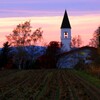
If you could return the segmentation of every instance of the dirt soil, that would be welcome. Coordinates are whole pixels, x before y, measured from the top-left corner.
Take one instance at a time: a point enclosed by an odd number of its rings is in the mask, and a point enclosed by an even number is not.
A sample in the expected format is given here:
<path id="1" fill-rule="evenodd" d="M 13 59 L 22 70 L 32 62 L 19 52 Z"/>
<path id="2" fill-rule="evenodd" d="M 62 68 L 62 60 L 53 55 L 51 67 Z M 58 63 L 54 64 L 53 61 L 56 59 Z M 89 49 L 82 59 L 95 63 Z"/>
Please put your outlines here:
<path id="1" fill-rule="evenodd" d="M 53 69 L 51 69 L 47 70 L 44 69 L 40 70 L 20 70 L 22 71 L 16 70 L 8 70 L 0 71 L 0 100 L 100 100 L 100 89 L 90 83 L 81 77 L 74 73 L 73 74 L 73 70 L 68 70 L 62 69 L 64 70 L 57 69 L 59 70 Z"/>

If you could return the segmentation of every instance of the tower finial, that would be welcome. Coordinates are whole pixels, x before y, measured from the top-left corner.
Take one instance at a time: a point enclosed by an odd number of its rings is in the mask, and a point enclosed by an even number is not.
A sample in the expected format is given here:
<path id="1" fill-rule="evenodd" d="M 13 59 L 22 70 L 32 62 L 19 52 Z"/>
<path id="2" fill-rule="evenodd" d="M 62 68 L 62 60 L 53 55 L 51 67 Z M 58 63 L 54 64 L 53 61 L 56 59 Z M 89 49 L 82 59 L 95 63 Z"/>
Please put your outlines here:
<path id="1" fill-rule="evenodd" d="M 65 10 L 65 11 L 62 23 L 61 28 L 71 28 L 71 27 L 68 16 L 66 9 Z"/>

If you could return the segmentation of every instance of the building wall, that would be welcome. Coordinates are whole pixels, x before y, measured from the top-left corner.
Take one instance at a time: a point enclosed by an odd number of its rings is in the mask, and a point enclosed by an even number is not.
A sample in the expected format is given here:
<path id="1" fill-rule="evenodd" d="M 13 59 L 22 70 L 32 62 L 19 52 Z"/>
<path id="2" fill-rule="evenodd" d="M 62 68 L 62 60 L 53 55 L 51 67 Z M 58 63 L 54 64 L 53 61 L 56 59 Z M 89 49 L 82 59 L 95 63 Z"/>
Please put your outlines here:
<path id="1" fill-rule="evenodd" d="M 69 28 L 64 28 L 62 29 L 61 30 L 61 37 L 62 47 L 62 51 L 70 51 L 71 47 L 70 48 L 71 42 L 71 29 Z M 65 38 L 65 37 L 64 33 L 67 32 L 68 36 L 68 37 Z"/>

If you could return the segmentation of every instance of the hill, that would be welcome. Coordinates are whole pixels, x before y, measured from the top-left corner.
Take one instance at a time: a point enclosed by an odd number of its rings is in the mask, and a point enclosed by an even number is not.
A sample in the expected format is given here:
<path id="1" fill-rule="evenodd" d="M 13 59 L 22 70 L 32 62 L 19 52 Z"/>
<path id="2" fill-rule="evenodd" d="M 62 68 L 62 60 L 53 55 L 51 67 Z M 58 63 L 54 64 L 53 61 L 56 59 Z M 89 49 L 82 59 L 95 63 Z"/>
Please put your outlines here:
<path id="1" fill-rule="evenodd" d="M 97 54 L 97 49 L 93 47 L 90 47 L 87 46 L 79 48 L 69 51 L 70 52 L 65 52 L 58 55 L 58 59 L 59 57 L 57 64 L 58 68 L 73 68 L 80 62 L 85 64 L 89 64 L 92 63 L 95 58 Z"/>

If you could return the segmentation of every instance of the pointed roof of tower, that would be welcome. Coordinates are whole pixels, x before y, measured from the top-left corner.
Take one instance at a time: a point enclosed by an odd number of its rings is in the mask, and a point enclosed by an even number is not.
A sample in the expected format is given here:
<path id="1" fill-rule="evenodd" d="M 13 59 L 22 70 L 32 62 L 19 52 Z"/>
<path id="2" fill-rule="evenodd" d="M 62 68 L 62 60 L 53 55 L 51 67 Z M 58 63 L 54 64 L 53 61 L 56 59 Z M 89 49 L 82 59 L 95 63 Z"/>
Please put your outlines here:
<path id="1" fill-rule="evenodd" d="M 71 27 L 68 16 L 66 9 L 65 11 L 62 23 L 61 28 L 71 28 Z"/>

